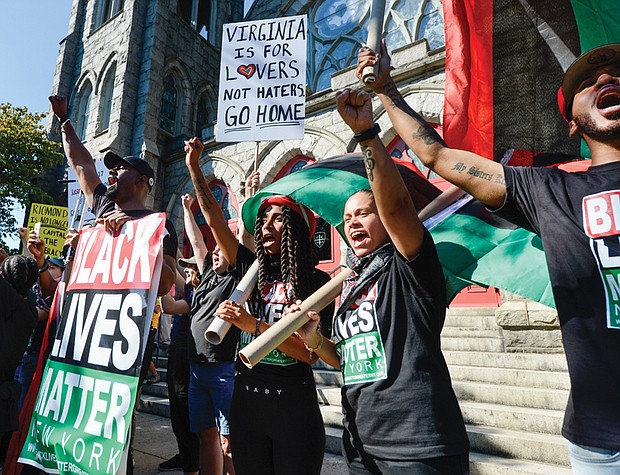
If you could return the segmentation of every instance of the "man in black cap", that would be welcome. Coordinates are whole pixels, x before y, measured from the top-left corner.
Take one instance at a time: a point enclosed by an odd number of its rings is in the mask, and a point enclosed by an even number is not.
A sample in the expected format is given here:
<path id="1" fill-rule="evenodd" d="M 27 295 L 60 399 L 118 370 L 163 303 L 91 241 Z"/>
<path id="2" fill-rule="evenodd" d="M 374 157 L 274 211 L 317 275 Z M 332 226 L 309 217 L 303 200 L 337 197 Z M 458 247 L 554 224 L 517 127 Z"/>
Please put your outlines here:
<path id="1" fill-rule="evenodd" d="M 134 156 L 122 157 L 110 151 L 104 156 L 104 164 L 109 170 L 108 183 L 107 188 L 100 180 L 92 157 L 79 138 L 71 124 L 67 111 L 67 98 L 56 95 L 49 98 L 54 113 L 60 121 L 64 150 L 70 164 L 75 171 L 81 188 L 93 213 L 105 226 L 107 231 L 114 232 L 121 228 L 124 223 L 131 219 L 143 217 L 154 212 L 146 207 L 146 199 L 154 184 L 154 171 L 146 161 Z M 178 245 L 178 239 L 173 224 L 166 219 L 166 228 L 169 234 L 163 239 L 164 259 L 159 286 L 158 295 L 165 295 L 170 289 L 176 277 L 176 256 Z"/>
<path id="2" fill-rule="evenodd" d="M 409 107 L 390 76 L 390 58 L 383 43 L 380 57 L 366 47 L 361 49 L 358 58 L 358 77 L 364 67 L 379 64 L 378 80 L 369 86 L 377 93 L 398 133 L 423 163 L 444 178 L 468 192 L 504 217 L 539 234 L 542 238 L 561 327 L 571 383 L 571 391 L 561 432 L 568 439 L 573 473 L 619 474 L 620 468 L 620 44 L 603 45 L 581 55 L 566 71 L 558 96 L 559 110 L 568 123 L 570 136 L 581 136 L 590 148 L 592 160 L 589 170 L 570 174 L 557 168 L 509 167 L 467 151 L 450 149 L 430 126 Z"/>

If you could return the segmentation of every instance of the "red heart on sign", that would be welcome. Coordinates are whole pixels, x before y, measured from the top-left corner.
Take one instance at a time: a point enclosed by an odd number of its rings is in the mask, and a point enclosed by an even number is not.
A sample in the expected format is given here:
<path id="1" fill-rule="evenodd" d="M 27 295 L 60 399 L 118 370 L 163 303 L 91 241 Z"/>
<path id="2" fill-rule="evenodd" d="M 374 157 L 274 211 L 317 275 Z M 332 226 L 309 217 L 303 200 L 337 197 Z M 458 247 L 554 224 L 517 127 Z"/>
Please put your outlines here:
<path id="1" fill-rule="evenodd" d="M 248 65 L 241 65 L 237 68 L 237 72 L 242 75 L 249 79 L 250 78 L 252 77 L 256 70 L 255 66 L 254 64 L 250 64 Z"/>

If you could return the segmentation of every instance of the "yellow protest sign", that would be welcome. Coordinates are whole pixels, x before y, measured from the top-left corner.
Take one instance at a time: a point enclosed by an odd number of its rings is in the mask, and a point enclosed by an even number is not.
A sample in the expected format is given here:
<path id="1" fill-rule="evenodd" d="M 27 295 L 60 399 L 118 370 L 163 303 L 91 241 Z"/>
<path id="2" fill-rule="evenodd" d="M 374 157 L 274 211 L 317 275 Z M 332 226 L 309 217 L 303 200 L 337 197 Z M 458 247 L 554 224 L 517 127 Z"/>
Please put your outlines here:
<path id="1" fill-rule="evenodd" d="M 29 231 L 33 230 L 36 223 L 41 223 L 39 237 L 45 241 L 46 249 L 46 254 L 52 257 L 57 257 L 61 256 L 67 231 L 68 223 L 68 211 L 66 207 L 36 203 L 32 203 L 27 224 Z"/>

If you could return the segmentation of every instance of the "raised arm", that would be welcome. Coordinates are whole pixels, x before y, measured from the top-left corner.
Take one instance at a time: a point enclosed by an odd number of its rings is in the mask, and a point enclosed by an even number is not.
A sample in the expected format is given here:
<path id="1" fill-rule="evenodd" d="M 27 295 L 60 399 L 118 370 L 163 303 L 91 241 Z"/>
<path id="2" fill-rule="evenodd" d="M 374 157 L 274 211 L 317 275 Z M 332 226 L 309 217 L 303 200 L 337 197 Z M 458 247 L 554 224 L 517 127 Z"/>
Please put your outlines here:
<path id="1" fill-rule="evenodd" d="M 373 193 L 379 216 L 394 245 L 401 255 L 409 259 L 417 256 L 423 241 L 423 227 L 417 215 L 414 205 L 398 170 L 378 135 L 374 135 L 360 143 L 364 159 L 368 179 Z M 337 101 L 338 111 L 343 119 L 355 134 L 364 132 L 373 128 L 373 120 L 371 99 L 368 93 L 359 89 L 355 90 L 345 89 L 337 95 Z"/>
<path id="2" fill-rule="evenodd" d="M 359 51 L 357 73 L 360 78 L 363 67 L 379 63 L 379 73 L 376 81 L 369 85 L 377 94 L 385 108 L 398 134 L 423 163 L 445 179 L 458 186 L 489 206 L 498 207 L 503 204 L 506 190 L 502 165 L 498 163 L 471 152 L 449 148 L 433 128 L 407 104 L 390 75 L 391 61 L 384 41 L 382 41 L 380 58 L 366 46 Z"/>
<path id="3" fill-rule="evenodd" d="M 67 99 L 62 96 L 55 95 L 49 97 L 53 112 L 61 123 L 61 128 L 64 151 L 71 166 L 75 171 L 81 188 L 86 198 L 88 205 L 91 207 L 94 190 L 101 182 L 97 172 L 93 158 L 77 135 L 68 117 Z"/>
<path id="4" fill-rule="evenodd" d="M 239 244 L 236 238 L 230 229 L 221 209 L 210 190 L 199 165 L 199 159 L 204 149 L 203 145 L 196 136 L 185 143 L 186 161 L 186 165 L 189 171 L 194 187 L 199 205 L 207 223 L 211 229 L 215 239 L 225 258 L 231 265 L 235 265 Z"/>
<path id="5" fill-rule="evenodd" d="M 191 208 L 194 202 L 194 198 L 190 194 L 186 194 L 181 197 L 183 208 L 185 230 L 187 234 L 196 259 L 199 273 L 202 274 L 204 267 L 205 260 L 208 254 L 207 246 L 205 245 L 203 236 L 196 222 L 193 214 Z"/>

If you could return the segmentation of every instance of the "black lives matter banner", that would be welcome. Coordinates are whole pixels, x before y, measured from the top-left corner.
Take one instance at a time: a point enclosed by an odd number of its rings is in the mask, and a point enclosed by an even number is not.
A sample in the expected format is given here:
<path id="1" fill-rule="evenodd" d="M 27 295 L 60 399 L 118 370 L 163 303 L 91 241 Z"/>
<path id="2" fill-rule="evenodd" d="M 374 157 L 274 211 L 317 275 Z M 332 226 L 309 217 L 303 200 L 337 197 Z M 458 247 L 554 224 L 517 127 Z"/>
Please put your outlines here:
<path id="1" fill-rule="evenodd" d="M 72 474 L 115 474 L 119 469 L 128 437 L 142 359 L 154 308 L 162 262 L 162 243 L 165 227 L 165 215 L 160 213 L 126 223 L 119 235 L 112 237 L 102 226 L 82 231 L 67 291 L 65 303 L 50 356 L 45 368 L 27 439 L 20 455 L 20 462 L 38 467 L 49 473 Z"/>

